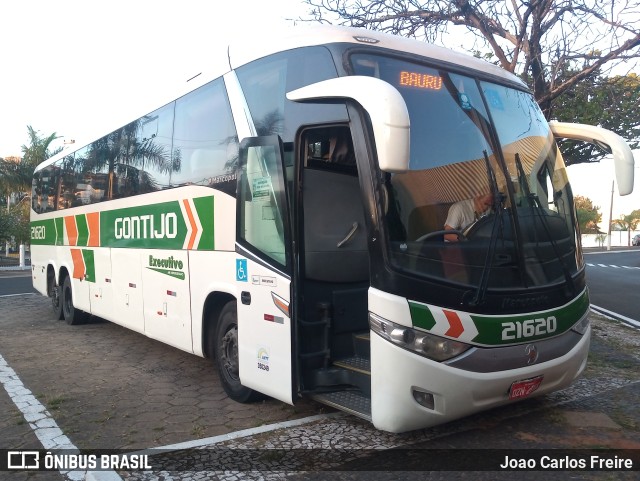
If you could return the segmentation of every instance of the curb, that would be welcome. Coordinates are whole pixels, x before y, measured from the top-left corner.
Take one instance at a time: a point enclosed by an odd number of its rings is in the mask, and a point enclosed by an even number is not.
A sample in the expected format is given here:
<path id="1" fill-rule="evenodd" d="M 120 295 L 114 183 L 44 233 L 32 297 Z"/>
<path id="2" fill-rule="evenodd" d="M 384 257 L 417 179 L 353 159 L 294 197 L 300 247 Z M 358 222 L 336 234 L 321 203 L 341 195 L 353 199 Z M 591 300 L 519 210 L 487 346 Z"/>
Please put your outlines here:
<path id="1" fill-rule="evenodd" d="M 613 319 L 633 328 L 640 329 L 640 321 L 635 320 L 617 313 L 593 304 L 589 305 L 593 311 L 597 313 Z"/>

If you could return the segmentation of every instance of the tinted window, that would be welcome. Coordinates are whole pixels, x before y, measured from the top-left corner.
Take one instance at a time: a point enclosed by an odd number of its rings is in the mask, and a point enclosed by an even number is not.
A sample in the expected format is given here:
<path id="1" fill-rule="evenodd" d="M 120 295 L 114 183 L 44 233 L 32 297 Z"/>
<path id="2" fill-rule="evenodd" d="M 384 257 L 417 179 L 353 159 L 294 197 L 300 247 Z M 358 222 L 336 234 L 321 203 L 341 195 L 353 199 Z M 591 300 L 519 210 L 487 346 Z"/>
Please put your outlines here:
<path id="1" fill-rule="evenodd" d="M 42 212 L 42 185 L 41 176 L 43 171 L 38 171 L 40 172 L 35 172 L 32 180 L 32 184 L 31 199 L 32 209 L 38 212 Z"/>
<path id="2" fill-rule="evenodd" d="M 39 204 L 41 212 L 49 212 L 56 209 L 59 184 L 59 165 L 55 164 L 49 166 L 43 170 L 40 177 L 41 184 L 41 196 Z"/>
<path id="3" fill-rule="evenodd" d="M 172 154 L 173 117 L 175 104 L 171 103 L 137 120 L 137 134 L 130 166 L 138 171 L 138 193 L 146 193 L 164 189 L 169 187 L 170 174 L 180 169 L 180 159 Z"/>
<path id="4" fill-rule="evenodd" d="M 285 142 L 292 142 L 299 125 L 342 120 L 347 120 L 345 106 L 335 105 L 306 104 L 289 101 L 284 97 L 286 93 L 301 87 L 338 76 L 330 53 L 323 47 L 311 47 L 284 52 L 256 61 L 237 69 L 237 74 L 247 101 L 258 135 L 279 134 Z"/>
<path id="5" fill-rule="evenodd" d="M 70 153 L 34 176 L 32 188 L 34 211 L 43 212 L 85 205 L 112 199 L 122 198 L 184 185 L 206 185 L 235 195 L 238 154 L 238 140 L 223 82 L 219 79 L 104 136 L 83 149 Z"/>
<path id="6" fill-rule="evenodd" d="M 210 186 L 235 196 L 238 153 L 237 136 L 223 82 L 220 78 L 200 88 L 177 100 L 175 110 L 173 154 L 175 164 L 171 174 L 171 186 L 194 185 Z"/>
<path id="7" fill-rule="evenodd" d="M 286 248 L 288 244 L 285 238 L 286 206 L 284 183 L 284 176 L 281 163 L 280 149 L 275 136 L 268 139 L 248 139 L 260 145 L 247 145 L 244 155 L 238 192 L 239 196 L 239 207 L 238 238 L 245 242 L 261 253 L 283 266 L 287 264 Z"/>
<path id="8" fill-rule="evenodd" d="M 135 153 L 137 125 L 138 121 L 129 124 L 111 133 L 92 143 L 87 154 L 88 162 L 92 165 L 97 177 L 101 179 L 101 183 L 104 187 L 103 199 L 114 199 L 137 194 L 139 182 L 139 170 L 136 165 Z"/>
<path id="9" fill-rule="evenodd" d="M 358 54 L 351 57 L 356 75 L 368 75 L 377 77 L 396 87 L 403 97 L 408 108 L 411 121 L 410 169 L 415 170 L 427 169 L 455 163 L 482 159 L 485 151 L 490 157 L 492 150 L 489 140 L 488 118 L 481 95 L 474 79 L 460 75 L 398 59 L 364 54 Z"/>
<path id="10" fill-rule="evenodd" d="M 77 179 L 75 169 L 75 154 L 72 153 L 59 160 L 55 164 L 60 166 L 60 177 L 59 194 L 57 200 L 57 210 L 73 207 L 77 205 L 75 201 L 76 199 L 75 195 Z"/>

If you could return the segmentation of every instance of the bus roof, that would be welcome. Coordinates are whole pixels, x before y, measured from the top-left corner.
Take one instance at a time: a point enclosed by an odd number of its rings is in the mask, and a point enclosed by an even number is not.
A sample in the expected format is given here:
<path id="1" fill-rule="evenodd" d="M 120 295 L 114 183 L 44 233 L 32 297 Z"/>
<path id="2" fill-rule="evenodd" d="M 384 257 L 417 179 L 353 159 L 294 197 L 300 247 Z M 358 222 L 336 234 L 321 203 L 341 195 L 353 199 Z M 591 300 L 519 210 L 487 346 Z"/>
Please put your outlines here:
<path id="1" fill-rule="evenodd" d="M 143 103 L 147 106 L 137 117 L 124 119 L 112 129 L 115 130 L 161 106 L 174 100 L 225 74 L 231 70 L 272 54 L 301 47 L 346 43 L 372 46 L 416 55 L 478 71 L 513 84 L 518 84 L 524 88 L 528 87 L 517 76 L 497 66 L 464 53 L 458 52 L 424 42 L 375 31 L 352 27 L 317 25 L 275 30 L 264 29 L 259 36 L 255 32 L 243 37 L 238 36 L 227 45 L 212 45 L 212 54 L 208 58 L 206 70 L 178 86 L 161 99 L 149 99 Z M 85 147 L 100 137 L 75 144 L 73 149 L 66 149 L 40 164 L 36 169 L 37 171 L 76 150 Z M 111 131 L 102 133 L 106 136 Z"/>
<path id="2" fill-rule="evenodd" d="M 249 38 L 239 40 L 230 44 L 229 49 L 229 60 L 231 68 L 234 69 L 260 58 L 279 52 L 305 46 L 323 45 L 338 43 L 351 43 L 359 45 L 369 45 L 412 54 L 476 70 L 512 83 L 519 83 L 524 88 L 528 87 L 518 77 L 502 68 L 467 54 L 458 52 L 421 41 L 375 31 L 352 27 L 318 25 L 310 26 L 296 27 L 273 34 L 253 35 Z"/>

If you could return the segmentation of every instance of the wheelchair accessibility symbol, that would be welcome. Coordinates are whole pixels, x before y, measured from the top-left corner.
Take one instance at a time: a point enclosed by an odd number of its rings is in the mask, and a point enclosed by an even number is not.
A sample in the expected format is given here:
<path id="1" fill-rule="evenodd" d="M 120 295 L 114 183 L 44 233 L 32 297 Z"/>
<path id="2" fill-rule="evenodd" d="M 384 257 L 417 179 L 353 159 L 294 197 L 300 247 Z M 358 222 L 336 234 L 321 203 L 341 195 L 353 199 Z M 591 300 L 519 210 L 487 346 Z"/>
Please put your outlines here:
<path id="1" fill-rule="evenodd" d="M 236 262 L 236 280 L 242 282 L 248 282 L 247 264 L 247 260 L 245 259 L 237 259 Z"/>

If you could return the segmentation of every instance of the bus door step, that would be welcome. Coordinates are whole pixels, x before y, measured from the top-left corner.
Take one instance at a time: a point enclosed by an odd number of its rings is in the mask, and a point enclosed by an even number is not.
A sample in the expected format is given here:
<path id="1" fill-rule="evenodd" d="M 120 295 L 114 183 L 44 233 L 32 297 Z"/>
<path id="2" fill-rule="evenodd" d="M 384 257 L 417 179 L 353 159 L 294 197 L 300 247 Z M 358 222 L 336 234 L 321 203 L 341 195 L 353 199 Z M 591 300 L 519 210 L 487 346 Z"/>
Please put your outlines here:
<path id="1" fill-rule="evenodd" d="M 369 376 L 371 375 L 370 359 L 358 356 L 347 358 L 333 361 L 333 365 L 344 369 L 352 371 Z"/>
<path id="2" fill-rule="evenodd" d="M 313 394 L 310 396 L 313 400 L 372 422 L 371 411 L 371 399 L 358 391 L 346 390 L 340 391 Z"/>
<path id="3" fill-rule="evenodd" d="M 354 352 L 356 356 L 367 358 L 370 358 L 370 335 L 369 331 L 361 333 L 353 334 L 353 340 Z"/>

